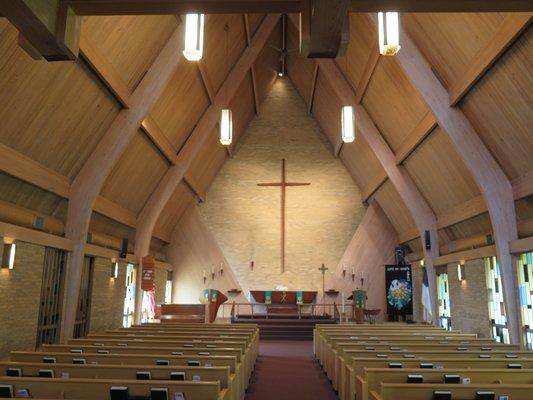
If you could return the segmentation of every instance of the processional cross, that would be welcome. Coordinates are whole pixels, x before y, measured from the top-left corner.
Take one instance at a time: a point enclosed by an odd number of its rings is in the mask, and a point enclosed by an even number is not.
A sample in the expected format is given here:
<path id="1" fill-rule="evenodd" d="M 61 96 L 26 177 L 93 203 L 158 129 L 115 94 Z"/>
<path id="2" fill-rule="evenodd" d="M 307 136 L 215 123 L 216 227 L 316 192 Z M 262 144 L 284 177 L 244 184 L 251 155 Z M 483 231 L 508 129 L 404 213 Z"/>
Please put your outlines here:
<path id="1" fill-rule="evenodd" d="M 286 191 L 286 187 L 297 186 L 307 186 L 311 183 L 287 182 L 286 180 L 285 163 L 285 159 L 282 159 L 281 174 L 281 182 L 269 183 L 259 183 L 258 186 L 279 187 L 281 188 L 281 273 L 285 272 L 285 227 Z"/>
<path id="2" fill-rule="evenodd" d="M 322 281 L 323 297 L 323 301 L 324 311 L 325 309 L 325 273 L 328 269 L 328 267 L 327 269 L 323 263 L 322 266 L 318 269 L 322 274 Z"/>

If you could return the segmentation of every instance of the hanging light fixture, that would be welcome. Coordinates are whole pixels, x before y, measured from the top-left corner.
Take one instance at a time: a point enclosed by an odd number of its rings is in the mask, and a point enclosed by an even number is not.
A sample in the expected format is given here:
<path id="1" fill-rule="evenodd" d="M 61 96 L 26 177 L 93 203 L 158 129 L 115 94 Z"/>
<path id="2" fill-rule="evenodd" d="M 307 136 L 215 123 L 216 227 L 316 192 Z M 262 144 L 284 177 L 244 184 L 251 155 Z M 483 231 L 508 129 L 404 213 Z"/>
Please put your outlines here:
<path id="1" fill-rule="evenodd" d="M 231 110 L 227 109 L 221 109 L 220 128 L 220 143 L 223 145 L 230 145 L 232 142 L 232 114 Z"/>
<path id="2" fill-rule="evenodd" d="M 204 25 L 204 14 L 187 14 L 185 24 L 185 47 L 183 51 L 183 54 L 186 59 L 190 61 L 197 61 L 201 59 L 203 54 Z"/>
<path id="3" fill-rule="evenodd" d="M 395 12 L 378 12 L 379 50 L 382 55 L 393 56 L 398 53 L 401 47 L 399 43 L 399 13 Z"/>
<path id="4" fill-rule="evenodd" d="M 352 106 L 343 106 L 341 112 L 341 124 L 342 130 L 341 135 L 344 143 L 352 143 L 355 139 L 355 123 L 354 110 Z"/>

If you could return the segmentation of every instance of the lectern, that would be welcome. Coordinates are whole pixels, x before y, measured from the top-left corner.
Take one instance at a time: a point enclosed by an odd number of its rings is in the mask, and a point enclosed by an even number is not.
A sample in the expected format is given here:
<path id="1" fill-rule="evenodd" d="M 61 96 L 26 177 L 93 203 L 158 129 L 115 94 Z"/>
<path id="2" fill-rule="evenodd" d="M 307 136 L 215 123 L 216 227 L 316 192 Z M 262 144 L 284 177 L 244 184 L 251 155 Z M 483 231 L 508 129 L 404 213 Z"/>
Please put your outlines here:
<path id="1" fill-rule="evenodd" d="M 364 323 L 364 313 L 366 306 L 366 291 L 359 289 L 353 292 L 354 310 L 354 316 L 356 323 L 360 324 Z"/>
<path id="2" fill-rule="evenodd" d="M 216 318 L 220 305 L 226 302 L 229 299 L 222 293 L 216 289 L 204 289 L 202 293 L 201 302 L 207 306 L 208 312 L 208 319 L 209 323 L 213 323 Z"/>

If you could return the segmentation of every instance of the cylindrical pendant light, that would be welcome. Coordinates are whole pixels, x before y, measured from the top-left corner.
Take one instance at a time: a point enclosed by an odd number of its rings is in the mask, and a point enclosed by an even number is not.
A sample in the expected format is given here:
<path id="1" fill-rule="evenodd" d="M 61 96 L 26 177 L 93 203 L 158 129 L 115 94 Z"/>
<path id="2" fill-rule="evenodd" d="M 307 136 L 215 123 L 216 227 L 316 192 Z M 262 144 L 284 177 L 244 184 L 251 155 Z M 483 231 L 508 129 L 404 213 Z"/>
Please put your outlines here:
<path id="1" fill-rule="evenodd" d="M 343 106 L 341 112 L 341 126 L 342 132 L 341 132 L 343 143 L 352 143 L 355 139 L 355 121 L 354 110 L 352 106 Z"/>
<path id="2" fill-rule="evenodd" d="M 204 14 L 187 14 L 185 22 L 185 46 L 183 52 L 185 58 L 190 61 L 197 61 L 201 59 L 203 54 L 204 26 Z"/>
<path id="3" fill-rule="evenodd" d="M 227 109 L 222 109 L 221 111 L 220 124 L 219 129 L 220 127 L 220 143 L 223 145 L 230 145 L 232 142 L 232 114 L 231 110 Z"/>
<path id="4" fill-rule="evenodd" d="M 382 55 L 393 56 L 398 53 L 401 47 L 399 43 L 399 13 L 395 12 L 379 12 L 378 17 L 379 50 Z"/>

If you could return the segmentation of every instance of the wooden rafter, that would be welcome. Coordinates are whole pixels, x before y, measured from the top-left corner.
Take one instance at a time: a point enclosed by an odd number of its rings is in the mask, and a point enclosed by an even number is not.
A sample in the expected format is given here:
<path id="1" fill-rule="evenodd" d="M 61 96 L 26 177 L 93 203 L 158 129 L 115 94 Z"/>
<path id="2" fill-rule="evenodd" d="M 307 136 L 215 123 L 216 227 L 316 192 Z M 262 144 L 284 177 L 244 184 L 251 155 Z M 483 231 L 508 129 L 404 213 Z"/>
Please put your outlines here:
<path id="1" fill-rule="evenodd" d="M 496 254 L 496 245 L 491 245 L 474 249 L 457 252 L 448 254 L 435 258 L 435 266 L 451 264 L 452 263 L 459 263 L 459 262 L 495 256 Z"/>
<path id="2" fill-rule="evenodd" d="M 381 171 L 379 175 L 376 177 L 374 181 L 370 183 L 367 187 L 363 188 L 361 192 L 362 196 L 362 200 L 363 202 L 367 202 L 379 189 L 388 179 L 388 178 L 387 174 L 383 171 Z"/>
<path id="3" fill-rule="evenodd" d="M 401 144 L 399 148 L 395 153 L 397 165 L 402 164 L 409 155 L 416 150 L 416 149 L 433 130 L 437 126 L 437 122 L 435 118 L 431 112 L 428 112 L 411 132 L 407 136 Z"/>
<path id="4" fill-rule="evenodd" d="M 316 82 L 317 84 L 319 70 L 318 63 L 314 62 L 314 68 L 312 82 L 308 101 L 307 106 L 308 104 L 308 113 L 311 114 L 313 105 L 314 97 L 316 89 Z"/>
<path id="5" fill-rule="evenodd" d="M 71 0 L 65 0 L 65 3 L 72 6 L 78 15 L 136 15 L 140 14 L 165 15 L 184 14 L 188 12 L 199 12 L 208 14 L 227 13 L 239 14 L 244 13 L 297 13 L 301 11 L 301 0 L 226 0 L 222 1 L 210 0 Z M 434 0 L 430 1 L 410 0 L 350 0 L 349 8 L 351 12 L 376 12 L 392 9 L 399 12 L 479 12 L 532 11 L 533 7 L 529 0 L 472 0 L 468 1 L 460 0 Z"/>
<path id="6" fill-rule="evenodd" d="M 208 75 L 204 62 L 198 60 L 197 64 L 200 75 L 201 80 L 205 89 L 207 95 L 209 99 L 210 103 L 213 103 L 215 95 L 215 92 L 212 86 L 211 81 Z"/>
<path id="7" fill-rule="evenodd" d="M 258 116 L 260 106 L 259 95 L 257 86 L 255 68 L 253 63 L 250 68 L 252 88 L 254 98 L 254 102 L 255 112 Z M 243 21 L 245 30 L 247 47 L 251 44 L 252 36 L 250 27 L 248 14 L 243 14 Z"/>
<path id="8" fill-rule="evenodd" d="M 149 245 L 153 230 L 162 211 L 186 173 L 210 133 L 218 121 L 220 110 L 226 106 L 226 102 L 234 96 L 240 84 L 247 75 L 249 70 L 266 43 L 271 33 L 278 23 L 281 16 L 277 14 L 270 14 L 264 19 L 253 38 L 249 46 L 245 49 L 225 80 L 215 97 L 215 102 L 208 107 L 190 135 L 179 153 L 176 165 L 170 167 L 146 203 L 139 216 L 139 224 L 136 234 L 135 254 L 140 258 L 148 253 Z M 137 312 L 135 320 L 140 320 Z M 136 307 L 137 311 L 141 307 Z"/>
<path id="9" fill-rule="evenodd" d="M 405 30 L 402 30 L 402 48 L 395 58 L 431 110 L 439 124 L 450 139 L 461 158 L 471 173 L 485 200 L 491 219 L 497 253 L 502 272 L 502 278 L 504 289 L 504 301 L 509 321 L 510 338 L 513 343 L 520 343 L 520 331 L 521 327 L 518 304 L 518 292 L 516 286 L 516 270 L 509 249 L 509 243 L 517 238 L 516 218 L 511 184 L 500 167 L 489 152 L 464 114 L 458 109 L 449 106 L 449 94 L 435 75 L 430 66 Z"/>
<path id="10" fill-rule="evenodd" d="M 532 19 L 531 13 L 515 14 L 507 16 L 496 33 L 488 42 L 473 58 L 465 72 L 453 83 L 449 89 L 450 105 L 455 106 L 487 71 L 491 68 L 520 35 L 530 24 Z"/>
<path id="11" fill-rule="evenodd" d="M 317 60 L 323 74 L 343 104 L 350 105 L 354 107 L 360 135 L 367 143 L 379 161 L 389 179 L 396 189 L 413 218 L 419 231 L 420 236 L 423 237 L 426 230 L 430 232 L 432 244 L 430 250 L 424 247 L 426 266 L 428 273 L 432 303 L 433 315 L 437 315 L 436 278 L 435 271 L 433 267 L 433 259 L 438 256 L 438 236 L 436 219 L 432 210 L 405 169 L 396 163 L 394 154 L 384 139 L 369 115 L 361 105 L 355 102 L 355 95 L 351 86 L 334 61 L 325 59 Z"/>
<path id="12" fill-rule="evenodd" d="M 149 110 L 161 94 L 177 68 L 181 58 L 181 47 L 183 36 L 183 24 L 180 24 L 159 54 L 131 96 L 130 109 L 121 109 L 118 114 L 89 157 L 74 180 L 72 185 L 67 218 L 66 237 L 74 241 L 74 249 L 69 260 L 69 264 L 66 290 L 68 298 L 77 299 L 79 295 L 81 275 L 84 255 L 84 247 L 93 206 L 110 172 L 128 146 L 140 127 L 141 122 L 147 115 Z M 67 303 L 62 326 L 62 341 L 72 336 L 76 314 L 76 301 Z"/>
<path id="13" fill-rule="evenodd" d="M 364 96 L 370 82 L 372 76 L 378 63 L 380 56 L 379 52 L 375 51 L 375 49 L 371 49 L 367 62 L 365 65 L 365 69 L 355 89 L 356 97 L 356 102 L 359 103 L 361 102 Z"/>

